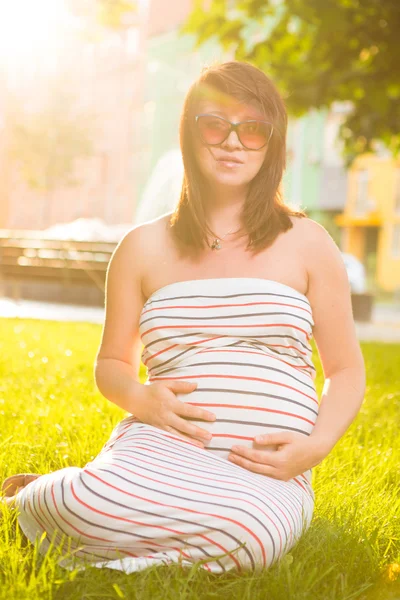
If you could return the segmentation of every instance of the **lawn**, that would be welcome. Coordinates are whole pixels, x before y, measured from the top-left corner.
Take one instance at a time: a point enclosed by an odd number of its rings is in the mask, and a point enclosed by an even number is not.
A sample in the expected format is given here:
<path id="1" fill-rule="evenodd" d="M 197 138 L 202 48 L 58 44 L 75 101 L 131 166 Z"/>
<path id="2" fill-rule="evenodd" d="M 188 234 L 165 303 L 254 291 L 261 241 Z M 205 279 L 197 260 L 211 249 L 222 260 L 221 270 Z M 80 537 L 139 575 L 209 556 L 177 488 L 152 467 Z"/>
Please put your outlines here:
<path id="1" fill-rule="evenodd" d="M 367 389 L 364 403 L 355 421 L 324 461 L 313 470 L 313 484 L 316 496 L 315 512 L 311 527 L 283 560 L 261 574 L 211 574 L 196 567 L 182 570 L 179 565 L 155 567 L 130 575 L 106 569 L 91 568 L 84 571 L 67 571 L 56 565 L 56 550 L 44 557 L 38 553 L 37 547 L 28 542 L 16 524 L 15 515 L 2 507 L 0 514 L 0 600 L 81 599 L 195 600 L 199 599 L 284 600 L 300 599 L 315 600 L 400 600 L 400 344 L 362 343 L 367 370 Z M 0 319 L 0 479 L 17 472 L 48 472 L 72 465 L 83 466 L 97 455 L 113 428 L 126 413 L 101 396 L 94 384 L 93 366 L 101 335 L 101 325 L 85 323 L 65 323 L 19 319 Z M 318 371 L 317 388 L 320 395 L 323 383 L 320 363 L 314 346 L 314 361 Z"/>

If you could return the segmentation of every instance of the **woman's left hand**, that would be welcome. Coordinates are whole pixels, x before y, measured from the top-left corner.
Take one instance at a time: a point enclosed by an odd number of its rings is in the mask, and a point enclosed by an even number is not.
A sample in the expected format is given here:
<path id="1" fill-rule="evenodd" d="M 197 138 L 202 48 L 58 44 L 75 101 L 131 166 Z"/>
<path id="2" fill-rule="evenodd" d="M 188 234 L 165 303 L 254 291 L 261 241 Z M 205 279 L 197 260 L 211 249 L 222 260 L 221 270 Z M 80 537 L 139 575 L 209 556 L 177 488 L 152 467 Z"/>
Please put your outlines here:
<path id="1" fill-rule="evenodd" d="M 257 446 L 278 445 L 277 449 L 256 449 L 243 446 L 232 446 L 228 460 L 251 471 L 269 476 L 276 479 L 287 481 L 320 463 L 324 456 L 316 439 L 311 436 L 290 432 L 281 432 L 277 433 L 261 435 L 253 439 Z"/>

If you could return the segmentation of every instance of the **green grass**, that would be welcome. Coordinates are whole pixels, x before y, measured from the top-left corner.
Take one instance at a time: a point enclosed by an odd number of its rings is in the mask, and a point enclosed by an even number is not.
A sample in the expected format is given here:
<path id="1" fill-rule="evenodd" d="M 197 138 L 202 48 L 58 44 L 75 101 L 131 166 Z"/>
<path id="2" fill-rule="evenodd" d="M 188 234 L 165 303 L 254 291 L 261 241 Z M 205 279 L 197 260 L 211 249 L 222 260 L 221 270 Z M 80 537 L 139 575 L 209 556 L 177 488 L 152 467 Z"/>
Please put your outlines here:
<path id="1" fill-rule="evenodd" d="M 17 525 L 15 515 L 3 507 L 2 512 L 0 547 L 0 599 L 128 599 L 155 600 L 213 599 L 274 600 L 302 599 L 313 600 L 391 600 L 400 599 L 400 572 L 397 579 L 388 577 L 389 564 L 400 564 L 400 344 L 364 343 L 362 347 L 367 369 L 367 396 L 357 418 L 329 455 L 313 470 L 313 483 L 316 495 L 315 513 L 311 527 L 283 560 L 261 574 L 211 574 L 195 566 L 182 570 L 179 565 L 155 567 L 130 575 L 107 569 L 90 568 L 84 571 L 66 571 L 56 564 L 57 554 L 54 550 L 44 557 L 38 553 L 37 545 L 29 543 Z M 0 479 L 17 472 L 48 472 L 72 465 L 82 466 L 97 455 L 113 428 L 125 415 L 123 411 L 102 397 L 95 387 L 93 376 L 94 359 L 100 341 L 101 327 L 93 324 L 51 322 L 0 318 Z M 317 388 L 319 395 L 322 387 L 321 367 L 314 347 L 314 360 L 318 371 Z"/>

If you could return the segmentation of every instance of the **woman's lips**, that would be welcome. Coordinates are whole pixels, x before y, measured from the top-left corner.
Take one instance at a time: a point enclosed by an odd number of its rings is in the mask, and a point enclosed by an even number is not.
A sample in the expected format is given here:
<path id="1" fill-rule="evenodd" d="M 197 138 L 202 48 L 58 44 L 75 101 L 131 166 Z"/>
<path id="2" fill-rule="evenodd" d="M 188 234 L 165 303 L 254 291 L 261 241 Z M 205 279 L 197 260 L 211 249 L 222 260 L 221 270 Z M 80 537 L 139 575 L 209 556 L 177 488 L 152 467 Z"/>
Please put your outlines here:
<path id="1" fill-rule="evenodd" d="M 242 163 L 235 161 L 221 160 L 217 160 L 217 163 L 222 166 L 226 168 L 233 168 L 241 166 L 244 163 Z"/>

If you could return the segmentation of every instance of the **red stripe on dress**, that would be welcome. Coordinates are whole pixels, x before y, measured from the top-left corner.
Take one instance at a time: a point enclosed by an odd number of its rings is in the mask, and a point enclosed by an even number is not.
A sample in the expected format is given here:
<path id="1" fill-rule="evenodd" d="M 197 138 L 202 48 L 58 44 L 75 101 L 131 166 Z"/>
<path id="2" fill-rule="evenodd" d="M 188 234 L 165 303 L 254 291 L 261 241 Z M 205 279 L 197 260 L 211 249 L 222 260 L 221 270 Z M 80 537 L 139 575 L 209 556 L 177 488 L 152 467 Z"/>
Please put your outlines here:
<path id="1" fill-rule="evenodd" d="M 278 357 L 273 355 L 266 352 L 259 352 L 241 349 L 225 348 L 214 348 L 201 350 L 197 354 L 209 353 L 218 352 L 228 352 L 244 354 L 253 354 L 263 356 L 267 356 L 294 368 L 297 369 L 308 369 L 311 367 L 307 366 L 294 365 Z M 288 348 L 287 345 L 283 347 Z M 153 357 L 158 355 L 152 355 Z M 297 358 L 296 356 L 292 358 Z"/>
<path id="2" fill-rule="evenodd" d="M 42 485 L 44 485 L 41 481 L 39 485 L 38 501 L 40 510 L 43 516 L 49 524 L 49 525 L 56 533 L 56 538 L 61 537 L 61 535 L 58 531 L 58 530 L 54 528 L 54 525 L 46 515 L 44 509 L 42 508 L 41 501 Z M 50 514 L 48 510 L 46 511 Z"/>
<path id="3" fill-rule="evenodd" d="M 85 469 L 84 472 L 98 480 L 104 484 L 122 493 L 139 499 L 144 500 L 148 503 L 170 508 L 178 508 L 183 511 L 209 516 L 213 516 L 219 518 L 224 519 L 224 518 L 218 515 L 214 515 L 193 510 L 157 502 L 153 500 L 136 495 L 126 491 L 105 481 L 93 473 Z M 91 510 L 99 514 L 116 519 L 140 525 L 144 526 L 144 524 L 134 520 L 110 514 L 95 508 L 80 500 L 76 495 L 71 484 L 73 493 L 77 500 Z M 181 532 L 165 526 L 159 525 L 155 525 L 150 523 L 145 525 L 146 527 L 160 529 L 174 533 L 178 535 L 185 535 L 185 532 Z M 224 548 L 218 543 L 203 534 L 194 534 L 198 537 L 205 540 L 223 550 L 223 552 L 229 553 L 229 551 Z M 244 527 L 249 533 L 255 537 L 262 547 L 260 540 L 251 531 Z M 235 523 L 235 521 L 225 517 L 225 519 Z M 236 564 L 239 564 L 233 556 L 232 558 Z M 241 525 L 239 522 L 235 524 Z"/>
<path id="4" fill-rule="evenodd" d="M 170 487 L 192 492 L 198 493 L 213 498 L 221 498 L 231 500 L 233 496 L 225 496 L 214 492 L 210 492 L 195 490 L 177 484 L 173 484 L 169 482 L 168 485 Z M 148 480 L 153 481 L 157 483 L 165 484 L 165 482 L 156 479 L 150 476 L 140 473 L 133 471 L 130 469 L 114 463 L 114 466 L 116 466 L 123 470 Z M 280 538 L 280 533 L 274 522 L 265 511 L 261 509 L 255 504 L 249 500 L 234 497 L 235 500 L 240 500 L 253 506 L 261 510 L 265 517 L 271 521 L 271 522 L 277 529 Z M 192 501 L 196 501 L 194 496 Z M 184 499 L 189 501 L 191 499 Z"/>
<path id="5" fill-rule="evenodd" d="M 39 519 L 35 515 L 31 505 L 29 499 L 27 499 L 27 503 L 32 516 L 39 526 L 39 527 L 45 531 L 46 529 Z"/>
<path id="6" fill-rule="evenodd" d="M 70 527 L 78 533 L 87 537 L 91 539 L 95 539 L 109 543 L 111 542 L 111 540 L 91 535 L 86 532 L 84 532 L 74 526 L 66 519 L 60 514 L 57 503 L 55 498 L 54 489 L 54 483 L 53 481 L 51 488 L 51 494 L 56 511 L 59 517 Z M 72 481 L 71 483 L 71 488 L 72 486 Z"/>
<path id="7" fill-rule="evenodd" d="M 280 506 L 275 503 L 271 490 L 258 482 L 263 490 L 269 497 L 271 504 L 275 506 L 277 511 L 281 513 L 288 526 L 290 531 L 290 535 L 294 535 L 287 515 L 282 510 Z M 289 494 L 289 498 L 291 495 L 295 501 L 299 500 L 290 491 L 279 489 L 279 492 L 283 499 L 281 504 L 285 506 L 294 522 L 294 517 L 295 513 L 292 512 L 293 506 L 289 504 L 289 501 L 286 495 L 287 491 Z M 138 448 L 156 455 L 160 455 L 165 461 L 165 453 L 159 452 L 146 446 L 142 446 L 138 444 L 133 444 Z M 228 480 L 221 480 L 219 472 L 216 479 L 213 477 L 202 476 L 202 479 L 206 481 L 208 480 L 224 484 L 231 484 L 232 482 Z M 131 460 L 133 460 L 129 453 L 130 449 L 126 450 L 127 454 L 117 449 L 113 451 L 114 456 L 117 455 L 125 456 Z M 249 487 L 244 484 L 241 484 L 241 489 L 248 489 L 252 491 L 256 490 L 258 492 L 259 488 L 251 485 Z M 166 435 L 164 433 L 163 437 L 171 437 L 172 440 L 185 441 L 183 438 L 170 434 Z M 180 464 L 186 465 L 190 468 L 194 465 L 184 458 L 180 458 Z M 149 441 L 148 436 L 135 435 L 136 440 L 148 442 Z M 182 472 L 165 465 L 162 468 L 167 471 L 177 472 L 182 475 Z M 144 463 L 154 466 L 154 463 L 148 463 L 142 456 L 140 459 L 140 466 Z M 272 480 L 268 483 L 274 487 L 276 487 L 275 482 Z M 245 471 L 240 474 L 247 479 Z M 163 439 L 160 435 L 159 443 L 160 441 L 162 444 Z M 250 484 L 254 483 L 250 481 Z"/>
<path id="8" fill-rule="evenodd" d="M 157 455 L 161 455 L 165 460 L 165 453 L 159 452 L 156 450 L 135 443 L 134 447 L 142 449 Z M 224 483 L 228 484 L 232 482 L 228 481 L 221 481 L 219 472 L 217 473 L 218 479 L 210 478 L 202 475 L 202 479 L 207 480 L 216 481 L 219 483 Z M 180 458 L 180 464 L 189 466 L 189 468 L 193 466 L 191 462 L 186 460 L 186 456 Z M 135 435 L 135 440 L 143 440 L 148 443 L 149 437 L 142 437 L 139 435 Z M 169 471 L 177 472 L 182 475 L 181 471 L 173 469 L 174 468 L 164 466 L 163 468 Z M 207 457 L 207 453 L 206 449 L 199 449 L 205 453 L 205 458 Z M 229 463 L 230 466 L 235 468 L 236 466 Z M 142 461 L 146 463 L 145 459 L 141 458 L 141 462 Z M 266 493 L 270 493 L 270 490 L 266 489 Z M 280 507 L 277 506 L 278 510 L 281 511 Z M 285 514 L 283 512 L 283 516 L 287 519 Z M 164 441 L 161 438 L 159 441 L 160 442 Z M 122 452 L 117 450 L 120 455 Z M 176 438 L 180 441 L 182 438 Z M 271 501 L 275 506 L 273 499 Z M 210 472 L 210 468 L 208 465 L 208 469 Z M 169 437 L 168 435 L 164 437 Z M 251 487 L 247 489 L 251 489 Z M 290 526 L 289 522 L 287 521 Z"/>
<path id="9" fill-rule="evenodd" d="M 38 496 L 40 509 L 42 514 L 46 519 L 48 523 L 50 528 L 56 534 L 52 541 L 58 540 L 62 541 L 62 532 L 57 524 L 57 530 L 54 525 L 46 515 L 41 505 L 40 499 L 40 495 L 42 491 L 42 482 L 39 488 L 39 492 Z M 94 551 L 88 552 L 82 549 L 78 551 L 74 551 L 74 555 L 83 554 L 89 556 L 95 556 L 104 560 L 104 556 L 96 555 Z M 137 557 L 137 555 L 124 550 L 121 551 L 127 554 L 132 557 Z M 98 545 L 101 551 L 103 546 L 94 544 L 91 548 L 98 549 Z M 52 515 L 53 520 L 57 523 L 53 515 L 47 510 L 48 513 Z M 43 485 L 47 488 L 47 483 Z M 49 529 L 46 530 L 48 533 Z"/>
<path id="10" fill-rule="evenodd" d="M 263 324 L 253 323 L 250 325 L 236 325 L 231 323 L 231 324 L 222 325 L 214 324 L 209 325 L 201 324 L 201 328 L 249 328 L 247 329 L 262 327 L 287 327 L 287 323 L 281 323 Z M 178 326 L 176 325 L 165 325 L 158 327 L 154 327 L 146 331 L 141 334 L 141 338 L 150 333 L 154 331 L 159 331 L 165 329 L 176 329 Z M 191 324 L 185 325 L 179 324 L 180 329 L 185 329 L 198 326 L 198 324 Z M 305 330 L 299 327 L 292 324 L 290 327 L 291 329 L 295 329 L 302 332 L 307 336 L 308 334 Z"/>
<path id="11" fill-rule="evenodd" d="M 202 475 L 202 480 L 208 481 L 217 482 L 221 484 L 232 484 L 232 482 L 228 480 L 222 480 L 220 474 L 217 479 L 213 478 Z M 154 454 L 159 455 L 165 458 L 165 454 L 162 453 L 150 448 L 136 444 L 135 447 L 145 450 L 146 452 L 150 452 Z M 271 499 L 271 503 L 274 504 L 279 512 L 281 512 L 284 518 L 285 518 L 290 529 L 290 524 L 285 513 L 281 510 L 280 506 L 275 504 L 273 499 Z M 164 467 L 166 471 L 176 472 L 183 476 L 182 471 L 175 469 L 171 467 Z M 187 465 L 192 468 L 193 464 L 189 462 L 184 459 L 180 458 L 180 464 Z M 113 453 L 121 455 L 131 458 L 129 454 L 128 455 L 124 454 L 122 450 L 120 451 L 118 450 Z M 242 488 L 254 491 L 253 487 L 248 487 L 244 484 L 240 484 Z M 141 457 L 140 464 L 144 463 L 149 464 L 154 466 L 153 463 L 149 463 Z M 230 466 L 233 465 L 229 462 Z"/>
<path id="12" fill-rule="evenodd" d="M 145 353 L 142 353 L 142 361 L 145 366 L 147 366 L 149 360 L 155 358 L 164 353 L 169 351 L 176 347 L 179 347 L 179 344 L 174 344 L 170 346 L 155 353 L 151 355 L 144 361 L 143 358 L 143 354 Z M 217 339 L 221 339 L 225 336 L 214 336 L 214 337 L 194 342 L 185 343 L 185 346 L 190 347 L 200 345 L 207 342 L 216 340 Z M 146 347 L 145 350 L 148 352 Z"/>
<path id="13" fill-rule="evenodd" d="M 280 512 L 288 528 L 291 536 L 293 535 L 292 527 L 287 515 L 283 510 L 280 505 L 275 502 L 271 490 L 263 489 L 263 493 L 265 493 L 265 501 L 269 501 L 276 509 L 279 514 Z M 219 477 L 218 479 L 202 476 L 202 480 L 208 480 L 222 484 L 232 485 L 232 481 L 224 480 Z M 241 490 L 247 490 L 258 493 L 261 490 L 255 486 L 249 486 L 245 483 L 241 483 Z M 132 460 L 132 456 L 122 451 L 117 451 L 113 454 L 118 460 L 118 456 L 126 457 Z M 289 513 L 294 522 L 295 520 L 290 511 L 293 507 L 288 508 L 288 500 L 285 495 L 282 495 L 283 499 L 282 505 L 286 505 Z M 148 464 L 154 468 L 154 463 L 148 462 L 142 457 L 140 457 L 140 462 L 137 466 L 142 467 L 143 464 Z M 177 472 L 182 476 L 182 472 L 172 468 L 163 466 L 163 469 L 167 472 Z M 145 450 L 147 452 L 151 451 L 149 448 L 138 445 L 137 448 Z M 279 531 L 278 525 L 274 523 L 276 529 Z M 155 454 L 159 454 L 156 451 Z M 280 539 L 280 532 L 279 537 Z"/>
<path id="14" fill-rule="evenodd" d="M 149 378 L 149 381 L 171 380 L 188 379 L 212 378 L 235 379 L 257 381 L 265 383 L 269 383 L 290 389 L 310 399 L 318 405 L 318 401 L 314 398 L 303 392 L 289 385 L 274 381 L 262 378 L 234 375 L 210 374 L 198 374 L 200 375 L 182 376 L 168 377 L 164 377 L 154 376 Z"/>
<path id="15" fill-rule="evenodd" d="M 225 404 L 210 404 L 196 403 L 188 401 L 184 404 L 189 404 L 195 406 L 199 406 L 203 407 L 207 406 L 209 407 L 230 408 L 250 410 L 260 410 L 258 411 L 273 413 L 285 415 L 295 418 L 303 420 L 312 425 L 316 423 L 308 419 L 299 415 L 284 411 L 273 409 L 264 408 L 256 406 L 248 406 Z"/>
<path id="16" fill-rule="evenodd" d="M 298 481 L 295 477 L 291 479 L 293 479 L 293 481 L 294 481 L 305 491 L 308 493 L 308 489 L 307 491 L 306 488 L 301 484 L 299 480 Z"/>
<path id="17" fill-rule="evenodd" d="M 158 307 L 153 307 L 142 311 L 143 315 L 155 310 L 172 309 L 199 309 L 222 308 L 228 308 L 246 306 L 251 306 L 270 305 L 291 307 L 296 309 L 306 311 L 311 317 L 312 315 L 310 310 L 304 307 L 301 307 L 296 305 L 279 302 L 266 302 L 260 301 L 262 302 L 241 303 L 237 303 L 219 304 L 198 306 L 198 305 L 166 305 Z"/>

